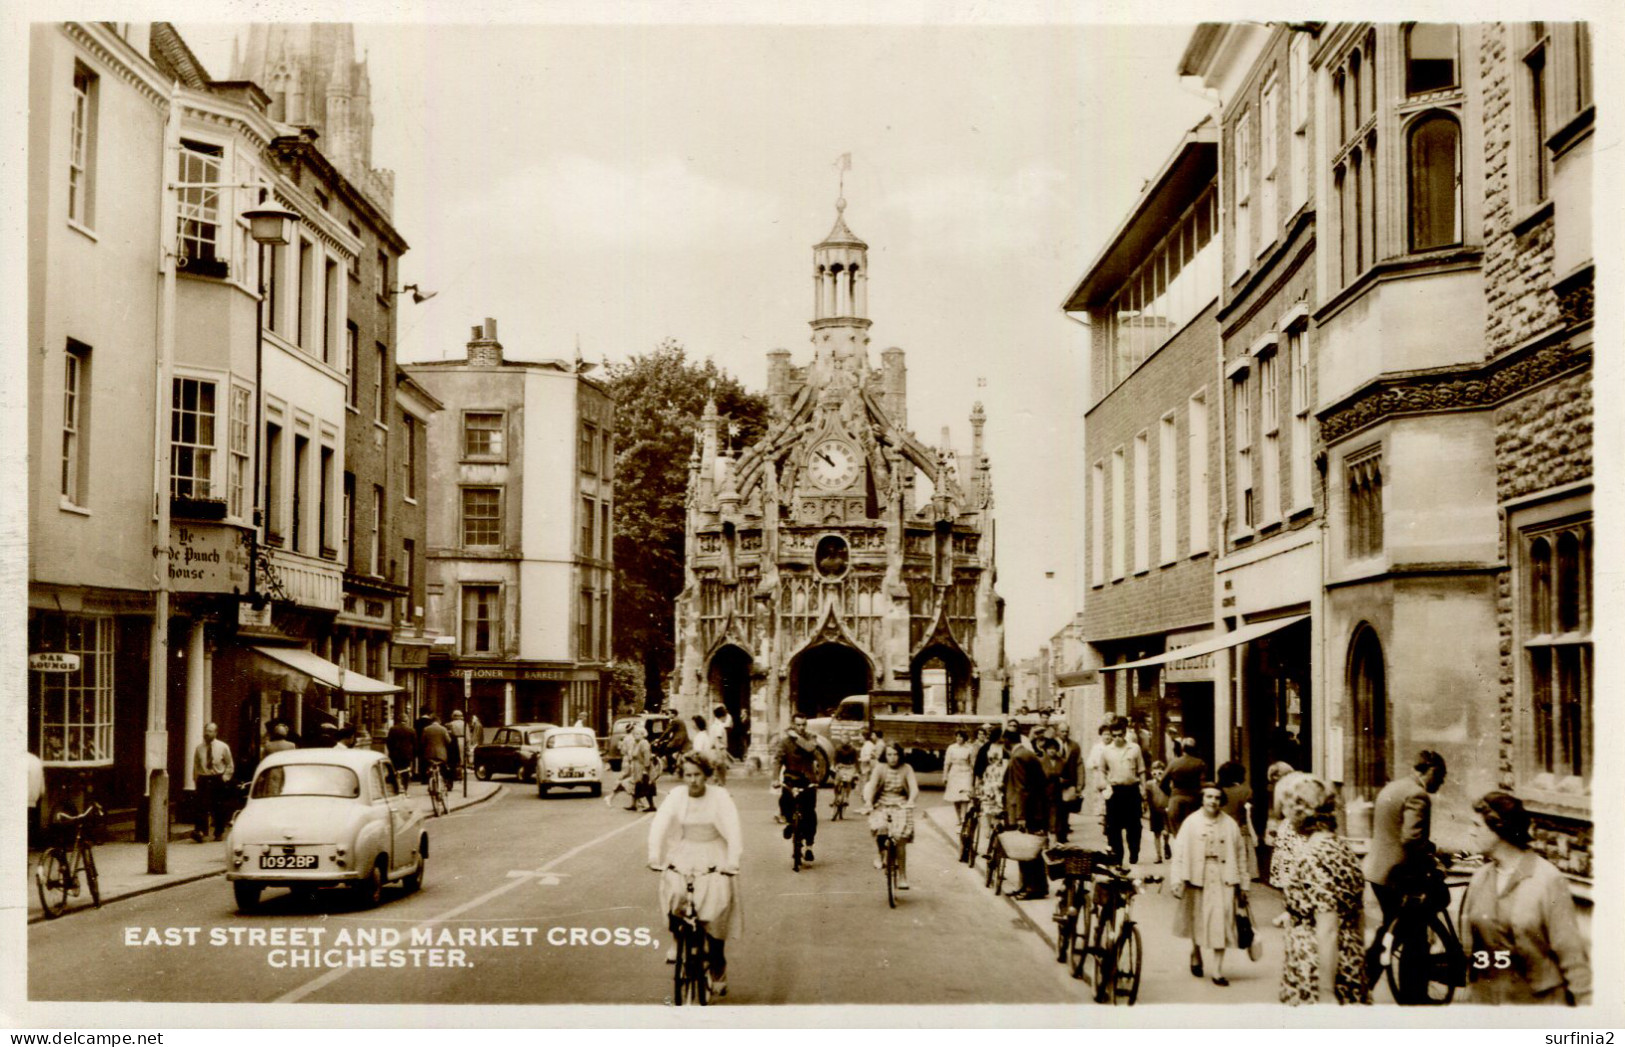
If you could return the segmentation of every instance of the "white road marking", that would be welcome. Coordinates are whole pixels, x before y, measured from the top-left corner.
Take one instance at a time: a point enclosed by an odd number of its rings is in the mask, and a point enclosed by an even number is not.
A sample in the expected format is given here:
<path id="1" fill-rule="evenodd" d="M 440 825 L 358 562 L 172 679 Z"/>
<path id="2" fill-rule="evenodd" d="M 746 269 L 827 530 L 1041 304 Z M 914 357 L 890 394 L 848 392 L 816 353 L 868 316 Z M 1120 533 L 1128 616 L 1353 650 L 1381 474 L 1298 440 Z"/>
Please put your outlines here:
<path id="1" fill-rule="evenodd" d="M 412 930 L 428 927 L 436 923 L 447 921 L 476 908 L 530 881 L 533 875 L 527 874 L 509 878 L 507 882 L 473 899 L 436 916 L 420 921 Z M 276 999 L 274 1003 L 293 1003 L 335 982 L 357 968 L 334 968 Z M 535 871 L 537 875 L 546 873 L 583 852 L 618 835 L 627 830 L 640 825 L 646 818 L 640 817 L 609 832 L 580 845 L 551 860 Z"/>

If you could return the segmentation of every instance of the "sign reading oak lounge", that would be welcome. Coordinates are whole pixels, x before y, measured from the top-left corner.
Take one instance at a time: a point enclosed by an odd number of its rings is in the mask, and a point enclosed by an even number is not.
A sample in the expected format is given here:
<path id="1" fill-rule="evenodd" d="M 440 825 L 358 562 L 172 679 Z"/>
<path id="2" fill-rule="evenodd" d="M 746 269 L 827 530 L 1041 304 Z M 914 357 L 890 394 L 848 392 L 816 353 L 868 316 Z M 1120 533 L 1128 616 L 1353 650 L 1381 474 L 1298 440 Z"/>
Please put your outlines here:
<path id="1" fill-rule="evenodd" d="M 246 531 L 230 525 L 189 522 L 172 525 L 168 547 L 161 552 L 166 556 L 170 589 L 179 592 L 217 593 L 246 592 L 249 584 L 249 549 Z"/>

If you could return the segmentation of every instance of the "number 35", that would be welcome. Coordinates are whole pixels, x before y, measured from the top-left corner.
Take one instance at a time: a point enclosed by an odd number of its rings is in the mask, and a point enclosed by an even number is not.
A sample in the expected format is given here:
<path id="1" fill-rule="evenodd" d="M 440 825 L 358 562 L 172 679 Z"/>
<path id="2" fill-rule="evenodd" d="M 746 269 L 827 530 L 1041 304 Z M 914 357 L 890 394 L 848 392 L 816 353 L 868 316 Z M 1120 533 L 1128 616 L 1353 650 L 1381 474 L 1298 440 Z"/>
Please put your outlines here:
<path id="1" fill-rule="evenodd" d="M 1484 970 L 1492 968 L 1502 970 L 1510 968 L 1512 960 L 1510 951 L 1506 950 L 1484 951 L 1480 950 L 1473 953 L 1473 964 L 1476 969 Z"/>

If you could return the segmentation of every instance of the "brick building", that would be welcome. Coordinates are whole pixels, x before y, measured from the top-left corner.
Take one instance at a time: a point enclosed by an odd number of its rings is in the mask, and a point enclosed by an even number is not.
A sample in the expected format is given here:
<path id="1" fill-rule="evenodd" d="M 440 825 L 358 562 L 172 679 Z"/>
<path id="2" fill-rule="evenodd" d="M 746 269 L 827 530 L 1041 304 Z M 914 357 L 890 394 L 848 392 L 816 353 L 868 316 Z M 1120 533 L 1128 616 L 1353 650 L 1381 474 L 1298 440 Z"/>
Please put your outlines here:
<path id="1" fill-rule="evenodd" d="M 1088 575 L 1082 625 L 1094 666 L 1127 668 L 1102 673 L 1079 694 L 1085 707 L 1146 718 L 1159 736 L 1167 726 L 1193 736 L 1210 755 L 1216 741 L 1214 662 L 1209 656 L 1173 659 L 1172 651 L 1214 640 L 1213 566 L 1222 491 L 1211 479 L 1217 466 L 1216 311 L 1220 283 L 1217 126 L 1207 120 L 1187 134 L 1064 303 L 1066 311 L 1087 316 L 1090 330 L 1085 443 L 1085 561 Z M 1096 706 L 1087 687 L 1103 688 Z"/>

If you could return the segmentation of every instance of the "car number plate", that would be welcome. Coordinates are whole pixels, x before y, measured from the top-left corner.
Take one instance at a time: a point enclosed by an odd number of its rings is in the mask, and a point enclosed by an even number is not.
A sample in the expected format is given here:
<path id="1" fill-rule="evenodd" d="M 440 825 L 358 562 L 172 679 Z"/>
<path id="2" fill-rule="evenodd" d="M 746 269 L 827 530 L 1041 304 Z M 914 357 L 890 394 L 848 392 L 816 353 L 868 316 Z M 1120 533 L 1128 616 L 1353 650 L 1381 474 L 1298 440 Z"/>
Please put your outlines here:
<path id="1" fill-rule="evenodd" d="M 317 866 L 317 856 L 313 854 L 262 854 L 260 858 L 260 868 L 265 869 L 311 869 Z"/>

